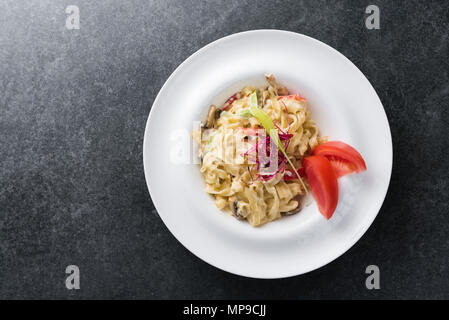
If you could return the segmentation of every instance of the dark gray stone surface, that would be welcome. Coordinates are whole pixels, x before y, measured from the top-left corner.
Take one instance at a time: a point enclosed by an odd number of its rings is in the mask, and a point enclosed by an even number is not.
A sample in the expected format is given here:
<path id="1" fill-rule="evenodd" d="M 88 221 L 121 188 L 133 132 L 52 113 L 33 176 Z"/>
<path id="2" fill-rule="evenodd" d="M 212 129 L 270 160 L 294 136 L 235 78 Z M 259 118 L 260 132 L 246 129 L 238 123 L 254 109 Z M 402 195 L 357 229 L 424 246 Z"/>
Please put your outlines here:
<path id="1" fill-rule="evenodd" d="M 32 1 L 0 0 L 0 298 L 306 298 L 449 298 L 449 234 L 448 137 L 449 72 L 448 57 L 449 3 L 440 1 L 191 1 L 127 1 L 115 0 Z M 155 212 L 145 184 L 142 163 L 142 142 L 145 123 L 152 103 L 165 80 L 185 58 L 211 41 L 236 32 L 262 28 L 286 29 L 312 36 L 336 48 L 356 64 L 371 82 L 381 98 L 390 122 L 394 148 L 394 166 L 389 192 L 377 219 L 360 241 L 344 255 L 327 266 L 305 275 L 281 280 L 254 280 L 225 273 L 199 260 L 174 239 Z M 371 31 L 364 27 L 365 7 L 372 2 L 381 8 L 381 31 Z M 381 290 L 369 292 L 364 285 L 366 267 L 374 263 L 381 268 Z M 75 264 L 81 268 L 81 290 L 68 291 L 65 287 L 65 266 Z M 81 11 L 81 30 L 65 29 L 65 6 L 77 4 Z"/>

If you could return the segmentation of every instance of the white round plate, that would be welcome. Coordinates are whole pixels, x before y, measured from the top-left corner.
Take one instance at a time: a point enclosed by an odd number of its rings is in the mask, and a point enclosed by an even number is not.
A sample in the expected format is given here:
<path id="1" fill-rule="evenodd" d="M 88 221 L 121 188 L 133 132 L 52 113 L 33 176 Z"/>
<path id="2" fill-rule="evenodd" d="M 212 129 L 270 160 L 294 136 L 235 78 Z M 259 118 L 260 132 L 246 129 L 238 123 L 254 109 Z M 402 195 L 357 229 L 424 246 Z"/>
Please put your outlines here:
<path id="1" fill-rule="evenodd" d="M 170 231 L 187 249 L 206 262 L 228 272 L 253 278 L 280 278 L 302 274 L 318 268 L 332 261 L 349 249 L 368 229 L 381 207 L 388 188 L 392 167 L 392 144 L 389 124 L 381 102 L 372 86 L 362 73 L 344 56 L 324 43 L 297 33 L 273 30 L 256 30 L 227 36 L 208 45 L 196 52 L 180 65 L 162 87 L 152 107 L 146 126 L 143 149 L 143 157 L 146 181 L 154 204 L 160 216 Z M 271 73 L 292 92 L 299 92 L 308 99 L 311 116 L 317 122 L 322 135 L 328 135 L 330 140 L 341 140 L 355 147 L 365 159 L 368 171 L 339 179 L 340 200 L 333 217 L 328 221 L 320 214 L 314 201 L 298 214 L 280 219 L 257 228 L 238 220 L 216 208 L 211 197 L 203 192 L 204 184 L 197 164 L 179 164 L 172 161 L 171 156 L 182 138 L 180 132 L 191 133 L 194 122 L 204 119 L 210 104 L 220 105 L 243 85 L 264 85 L 264 73 Z"/>

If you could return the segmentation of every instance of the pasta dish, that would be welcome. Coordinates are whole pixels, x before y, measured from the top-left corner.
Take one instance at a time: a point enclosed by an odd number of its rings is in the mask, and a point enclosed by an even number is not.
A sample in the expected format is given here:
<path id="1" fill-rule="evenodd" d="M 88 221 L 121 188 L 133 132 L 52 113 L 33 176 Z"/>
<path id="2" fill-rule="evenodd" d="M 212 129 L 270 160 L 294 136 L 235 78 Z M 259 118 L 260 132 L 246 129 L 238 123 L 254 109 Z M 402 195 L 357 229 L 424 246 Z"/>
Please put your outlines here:
<path id="1" fill-rule="evenodd" d="M 227 211 L 238 219 L 245 219 L 253 226 L 259 226 L 287 215 L 298 213 L 301 209 L 303 200 L 308 192 L 309 184 L 305 176 L 303 165 L 303 159 L 311 154 L 316 147 L 327 141 L 327 137 L 321 137 L 318 127 L 310 115 L 305 98 L 298 94 L 290 94 L 286 88 L 278 83 L 273 75 L 266 75 L 267 85 L 261 88 L 246 86 L 232 96 L 219 108 L 214 105 L 210 106 L 207 118 L 202 124 L 200 130 L 192 132 L 199 145 L 200 169 L 206 185 L 205 192 L 213 196 L 216 206 Z"/>

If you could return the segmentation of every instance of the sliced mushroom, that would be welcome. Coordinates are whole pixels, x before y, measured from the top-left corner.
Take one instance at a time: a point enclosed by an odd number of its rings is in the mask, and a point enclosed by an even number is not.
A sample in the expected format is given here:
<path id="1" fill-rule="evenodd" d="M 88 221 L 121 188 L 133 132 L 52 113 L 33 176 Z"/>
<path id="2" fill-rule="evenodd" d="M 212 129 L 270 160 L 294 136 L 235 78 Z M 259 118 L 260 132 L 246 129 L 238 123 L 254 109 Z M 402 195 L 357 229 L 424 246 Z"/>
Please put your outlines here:
<path id="1" fill-rule="evenodd" d="M 291 215 L 299 213 L 302 209 L 302 196 L 299 195 L 294 198 L 298 203 L 298 206 L 294 209 L 288 212 L 284 212 L 283 215 Z"/>
<path id="2" fill-rule="evenodd" d="M 261 89 L 256 89 L 256 93 L 258 102 L 258 106 L 259 106 L 263 107 L 264 103 L 262 94 L 260 90 Z"/>
<path id="3" fill-rule="evenodd" d="M 266 101 L 269 97 L 270 95 L 268 90 L 264 90 L 262 93 L 262 105 L 264 106 Z"/>
<path id="4" fill-rule="evenodd" d="M 266 74 L 265 77 L 267 81 L 276 91 L 279 96 L 288 95 L 289 93 L 286 87 L 283 86 L 278 83 L 275 78 L 273 74 L 269 73 L 271 74 Z"/>
<path id="5" fill-rule="evenodd" d="M 233 204 L 233 212 L 235 217 L 239 219 L 244 219 L 244 216 L 240 214 L 240 212 L 238 206 L 238 201 L 234 201 Z"/>
<path id="6" fill-rule="evenodd" d="M 209 110 L 206 121 L 205 122 L 205 128 L 213 128 L 215 124 L 216 118 L 217 109 L 216 106 L 212 105 L 211 105 L 209 109 Z"/>
<path id="7" fill-rule="evenodd" d="M 233 215 L 238 219 L 246 219 L 246 216 L 249 214 L 243 210 L 242 209 L 239 203 L 239 202 L 235 196 L 233 196 L 228 199 L 230 208 L 231 208 Z"/>
<path id="8" fill-rule="evenodd" d="M 280 87 L 282 88 L 278 88 L 277 91 L 278 95 L 281 96 L 285 96 L 289 94 L 289 91 L 284 87 Z"/>

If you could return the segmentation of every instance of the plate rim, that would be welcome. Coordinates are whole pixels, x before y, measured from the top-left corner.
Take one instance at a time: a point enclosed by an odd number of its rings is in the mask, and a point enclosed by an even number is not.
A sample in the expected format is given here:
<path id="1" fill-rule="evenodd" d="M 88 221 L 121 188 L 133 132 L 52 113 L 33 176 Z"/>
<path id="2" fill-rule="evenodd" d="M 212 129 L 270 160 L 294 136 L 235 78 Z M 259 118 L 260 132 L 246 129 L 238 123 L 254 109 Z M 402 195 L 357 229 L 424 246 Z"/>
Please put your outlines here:
<path id="1" fill-rule="evenodd" d="M 164 83 L 159 91 L 154 100 L 146 122 L 143 140 L 142 156 L 144 173 L 146 183 L 151 200 L 158 214 L 165 226 L 176 240 L 192 254 L 208 264 L 218 269 L 229 273 L 248 278 L 261 279 L 280 279 L 293 277 L 302 275 L 324 267 L 337 259 L 346 253 L 362 238 L 373 223 L 382 208 L 390 186 L 393 166 L 394 154 L 392 137 L 390 124 L 383 104 L 377 92 L 365 74 L 348 58 L 340 52 L 331 46 L 319 40 L 301 33 L 286 30 L 276 29 L 255 29 L 235 33 L 219 38 L 209 43 L 198 49 L 177 66 Z M 317 267 L 312 265 L 304 271 L 281 274 L 269 276 L 254 276 L 229 270 L 222 266 L 216 264 L 195 251 L 194 249 L 182 242 L 176 233 L 159 212 L 158 205 L 151 195 L 152 191 L 149 181 L 149 169 L 146 165 L 147 161 L 147 148 L 149 136 L 149 130 L 153 112 L 153 107 L 158 103 L 162 93 L 170 82 L 191 60 L 219 42 L 253 33 L 280 33 L 289 34 L 294 37 L 306 38 L 307 40 L 311 41 L 320 46 L 332 51 L 345 60 L 356 69 L 358 73 L 367 80 L 367 82 L 375 94 L 382 108 L 381 112 L 385 119 L 388 130 L 387 142 L 390 146 L 391 157 L 389 160 L 389 166 L 386 170 L 388 173 L 388 180 L 384 194 L 382 195 L 379 207 L 376 206 L 376 212 L 369 221 L 349 243 L 343 250 L 337 254 L 332 256 L 324 263 Z"/>

